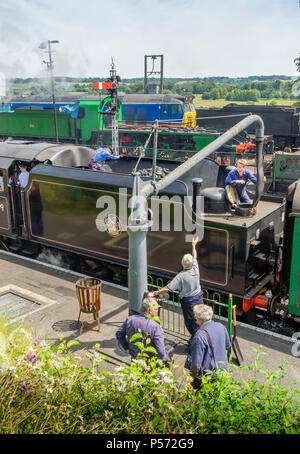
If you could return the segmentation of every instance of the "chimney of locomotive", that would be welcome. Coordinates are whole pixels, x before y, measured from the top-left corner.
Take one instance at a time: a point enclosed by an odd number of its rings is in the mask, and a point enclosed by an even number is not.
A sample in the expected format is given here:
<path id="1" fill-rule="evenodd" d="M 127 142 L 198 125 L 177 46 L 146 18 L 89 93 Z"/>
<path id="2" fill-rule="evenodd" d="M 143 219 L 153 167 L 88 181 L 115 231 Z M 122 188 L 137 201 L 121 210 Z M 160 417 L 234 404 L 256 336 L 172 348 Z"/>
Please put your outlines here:
<path id="1" fill-rule="evenodd" d="M 192 179 L 193 189 L 193 205 L 192 207 L 194 212 L 196 213 L 197 201 L 197 197 L 201 195 L 201 188 L 203 181 L 203 179 L 201 178 L 194 178 Z"/>

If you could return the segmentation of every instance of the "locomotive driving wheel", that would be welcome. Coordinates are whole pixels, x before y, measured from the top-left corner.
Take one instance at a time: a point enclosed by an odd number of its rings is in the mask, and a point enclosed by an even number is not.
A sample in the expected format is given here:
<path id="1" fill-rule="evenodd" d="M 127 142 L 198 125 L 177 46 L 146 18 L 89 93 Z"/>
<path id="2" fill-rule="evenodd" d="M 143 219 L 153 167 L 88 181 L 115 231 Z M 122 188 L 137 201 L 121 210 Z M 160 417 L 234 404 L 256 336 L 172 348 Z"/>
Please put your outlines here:
<path id="1" fill-rule="evenodd" d="M 269 300 L 267 310 L 269 315 L 272 317 L 274 316 L 277 309 L 277 305 L 280 305 L 281 301 L 281 296 L 280 294 L 276 294 Z"/>

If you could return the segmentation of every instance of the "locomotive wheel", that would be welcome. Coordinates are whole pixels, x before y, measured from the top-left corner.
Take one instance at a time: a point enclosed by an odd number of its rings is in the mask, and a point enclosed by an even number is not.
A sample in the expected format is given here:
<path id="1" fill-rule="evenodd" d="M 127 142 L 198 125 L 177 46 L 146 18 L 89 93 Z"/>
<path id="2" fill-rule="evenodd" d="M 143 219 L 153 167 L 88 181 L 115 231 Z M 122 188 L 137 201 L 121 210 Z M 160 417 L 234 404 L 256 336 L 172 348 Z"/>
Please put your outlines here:
<path id="1" fill-rule="evenodd" d="M 267 310 L 269 315 L 272 317 L 274 316 L 277 308 L 276 305 L 281 302 L 281 296 L 282 295 L 278 294 L 274 296 L 269 300 Z"/>

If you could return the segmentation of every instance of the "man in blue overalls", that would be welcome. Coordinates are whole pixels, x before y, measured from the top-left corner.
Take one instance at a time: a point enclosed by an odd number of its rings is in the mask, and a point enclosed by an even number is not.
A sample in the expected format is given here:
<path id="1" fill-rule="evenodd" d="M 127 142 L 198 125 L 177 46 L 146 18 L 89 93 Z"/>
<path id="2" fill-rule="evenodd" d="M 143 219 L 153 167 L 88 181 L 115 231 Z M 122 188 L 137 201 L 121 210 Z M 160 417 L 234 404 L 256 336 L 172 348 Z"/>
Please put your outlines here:
<path id="1" fill-rule="evenodd" d="M 238 195 L 239 199 L 239 203 L 252 203 L 247 193 L 246 188 L 246 184 L 249 179 L 254 183 L 258 182 L 257 181 L 256 176 L 251 173 L 246 167 L 247 162 L 243 159 L 237 160 L 237 168 L 230 171 L 226 178 L 225 183 L 226 185 L 230 185 L 236 188 Z"/>
<path id="2" fill-rule="evenodd" d="M 111 160 L 115 160 L 123 157 L 123 155 L 120 155 L 116 156 L 112 154 L 110 149 L 109 147 L 105 148 L 100 147 L 96 152 L 89 164 L 89 168 L 92 170 L 96 170 L 105 171 L 104 164 L 107 159 Z"/>

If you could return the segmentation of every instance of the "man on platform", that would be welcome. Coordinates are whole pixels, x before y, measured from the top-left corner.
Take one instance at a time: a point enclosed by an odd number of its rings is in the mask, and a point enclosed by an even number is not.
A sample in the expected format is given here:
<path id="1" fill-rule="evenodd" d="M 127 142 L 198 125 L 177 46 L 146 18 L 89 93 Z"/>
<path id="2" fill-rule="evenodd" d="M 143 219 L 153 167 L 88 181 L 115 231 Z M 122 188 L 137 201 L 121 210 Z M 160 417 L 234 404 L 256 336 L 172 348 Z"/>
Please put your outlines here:
<path id="1" fill-rule="evenodd" d="M 140 350 L 137 346 L 130 342 L 130 340 L 134 334 L 141 332 L 142 338 L 135 341 L 136 342 L 143 342 L 145 346 L 151 346 L 155 348 L 157 353 L 155 356 L 154 353 L 148 352 L 149 357 L 157 356 L 159 358 L 165 363 L 170 359 L 166 351 L 164 341 L 164 333 L 162 328 L 158 322 L 152 319 L 152 317 L 157 317 L 159 306 L 155 298 L 151 297 L 145 297 L 142 303 L 142 309 L 143 313 L 129 316 L 118 330 L 116 334 L 117 339 L 124 350 L 128 350 L 132 359 L 136 359 Z M 147 337 L 152 341 L 147 345 L 145 341 Z"/>
<path id="2" fill-rule="evenodd" d="M 212 321 L 213 311 L 211 307 L 203 304 L 194 306 L 194 316 L 199 328 L 190 341 L 191 367 L 190 373 L 195 379 L 193 385 L 196 390 L 201 384 L 201 376 L 209 372 L 213 371 L 217 368 L 221 370 L 227 369 L 227 361 L 228 363 L 227 351 L 230 347 L 230 339 L 226 328 L 221 323 Z"/>
<path id="3" fill-rule="evenodd" d="M 198 237 L 192 241 L 192 254 L 185 254 L 182 259 L 181 263 L 183 268 L 173 279 L 171 282 L 161 289 L 152 293 L 148 292 L 148 296 L 156 296 L 172 291 L 179 290 L 179 292 L 185 325 L 189 333 L 192 335 L 199 327 L 194 319 L 193 309 L 194 305 L 203 303 L 203 294 L 200 283 L 200 274 L 197 259 L 197 255 L 196 246 L 198 242 Z"/>

